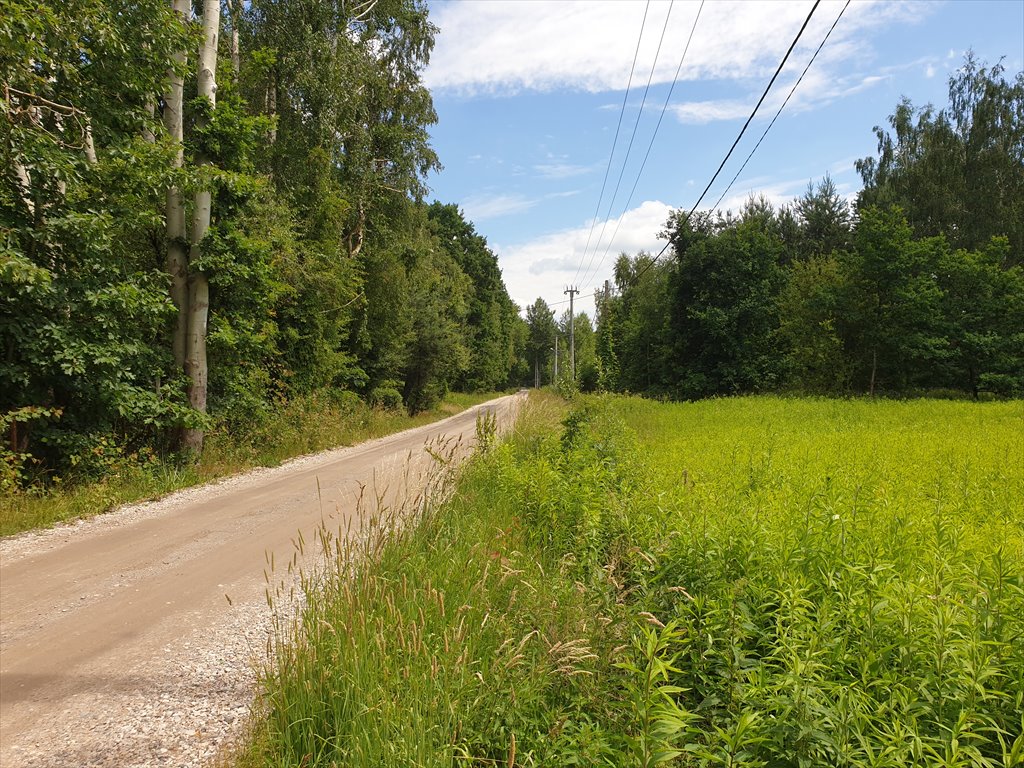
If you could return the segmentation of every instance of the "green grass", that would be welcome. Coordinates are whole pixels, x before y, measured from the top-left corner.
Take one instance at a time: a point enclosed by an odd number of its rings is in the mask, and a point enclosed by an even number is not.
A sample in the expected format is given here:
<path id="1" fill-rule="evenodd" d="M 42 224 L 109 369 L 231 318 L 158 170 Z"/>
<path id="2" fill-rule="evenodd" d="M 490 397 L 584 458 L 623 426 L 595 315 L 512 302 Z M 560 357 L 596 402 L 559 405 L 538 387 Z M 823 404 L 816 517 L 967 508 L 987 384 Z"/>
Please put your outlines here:
<path id="1" fill-rule="evenodd" d="M 608 408 L 655 449 L 645 454 L 649 487 L 637 496 L 628 535 L 650 560 L 635 564 L 630 574 L 649 611 L 684 628 L 677 684 L 687 689 L 681 705 L 698 715 L 700 752 L 711 764 L 725 764 L 742 750 L 750 763 L 800 765 L 1007 765 L 1024 758 L 1021 714 L 1024 709 L 1024 409 L 1020 403 L 845 401 L 752 398 L 668 406 L 618 399 Z M 750 724 L 740 739 L 737 733 L 745 716 Z"/>
<path id="2" fill-rule="evenodd" d="M 326 583 L 318 581 L 298 627 L 283 626 L 264 682 L 263 710 L 247 752 L 238 759 L 241 765 L 429 766 L 515 763 L 515 755 L 549 738 L 549 721 L 589 700 L 597 709 L 595 671 L 608 666 L 591 651 L 589 630 L 603 609 L 592 596 L 545 567 L 513 512 L 503 484 L 494 482 L 494 471 L 510 459 L 507 444 L 476 461 L 460 482 L 455 498 L 442 506 L 411 504 L 423 512 L 411 525 L 395 526 L 394 509 L 368 524 L 364 532 L 389 531 L 389 537 L 361 536 L 357 546 L 344 546 L 326 532 L 320 539 L 334 565 Z M 557 422 L 557 408 L 549 398 L 522 425 L 530 441 L 550 431 Z M 568 759 L 578 748 L 577 738 L 552 739 L 547 752 Z"/>
<path id="3" fill-rule="evenodd" d="M 350 445 L 442 419 L 497 396 L 493 393 L 468 395 L 452 393 L 435 409 L 411 417 L 403 412 L 372 409 L 354 401 L 345 406 L 324 398 L 298 399 L 241 432 L 233 433 L 223 428 L 208 435 L 201 460 L 197 463 L 153 456 L 123 456 L 110 446 L 112 456 L 107 462 L 107 471 L 100 481 L 52 483 L 31 492 L 6 494 L 0 500 L 0 537 L 106 512 L 120 505 L 156 498 L 171 492 L 257 467 L 275 466 L 290 458 L 331 448 Z"/>
<path id="4" fill-rule="evenodd" d="M 422 516 L 387 537 L 379 524 L 373 546 L 350 549 L 327 539 L 337 567 L 326 583 L 315 588 L 298 626 L 283 629 L 263 682 L 260 715 L 239 765 L 452 766 L 660 765 L 711 766 L 1012 766 L 1024 762 L 1024 413 L 1021 403 L 850 401 L 743 397 L 672 406 L 623 397 L 581 399 L 557 429 L 565 408 L 552 398 L 534 396 L 532 410 L 513 439 L 473 462 L 449 503 L 420 506 Z"/>

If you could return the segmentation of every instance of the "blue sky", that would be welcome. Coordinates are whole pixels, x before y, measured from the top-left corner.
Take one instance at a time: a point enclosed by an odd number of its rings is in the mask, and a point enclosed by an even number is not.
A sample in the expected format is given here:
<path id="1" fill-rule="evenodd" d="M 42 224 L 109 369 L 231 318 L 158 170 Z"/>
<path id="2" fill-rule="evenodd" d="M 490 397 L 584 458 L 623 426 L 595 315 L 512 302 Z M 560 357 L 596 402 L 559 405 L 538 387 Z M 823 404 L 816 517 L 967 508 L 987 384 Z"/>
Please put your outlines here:
<path id="1" fill-rule="evenodd" d="M 519 0 L 434 0 L 430 18 L 441 29 L 426 76 L 440 120 L 431 133 L 445 170 L 429 179 L 434 199 L 457 203 L 496 253 L 511 297 L 523 307 L 540 296 L 560 310 L 564 287 L 572 282 L 582 289 L 578 307 L 592 309 L 591 291 L 609 277 L 617 253 L 661 249 L 658 234 L 672 208 L 691 208 L 736 136 L 813 4 L 812 0 L 745 1 L 706 0 L 695 23 L 700 3 L 687 0 Z M 842 193 L 852 197 L 861 186 L 853 160 L 875 153 L 874 125 L 883 124 L 903 94 L 916 104 L 946 105 L 947 75 L 961 64 L 967 48 L 991 65 L 1002 57 L 1010 75 L 1024 68 L 1024 0 L 879 2 L 854 0 L 770 133 L 721 204 L 734 210 L 752 193 L 762 193 L 776 203 L 787 203 L 828 172 Z M 843 1 L 822 2 L 761 110 L 701 207 L 710 207 L 724 191 L 843 7 Z M 603 200 L 599 199 L 620 114 L 622 122 Z M 646 7 L 647 14 L 631 88 L 626 89 Z M 690 31 L 694 36 L 674 87 L 675 74 Z M 671 88 L 671 97 L 653 144 L 651 139 Z M 628 159 L 625 152 L 636 124 L 636 133 Z M 641 174 L 640 166 L 649 145 L 652 150 Z M 653 68 L 646 104 L 641 99 Z"/>

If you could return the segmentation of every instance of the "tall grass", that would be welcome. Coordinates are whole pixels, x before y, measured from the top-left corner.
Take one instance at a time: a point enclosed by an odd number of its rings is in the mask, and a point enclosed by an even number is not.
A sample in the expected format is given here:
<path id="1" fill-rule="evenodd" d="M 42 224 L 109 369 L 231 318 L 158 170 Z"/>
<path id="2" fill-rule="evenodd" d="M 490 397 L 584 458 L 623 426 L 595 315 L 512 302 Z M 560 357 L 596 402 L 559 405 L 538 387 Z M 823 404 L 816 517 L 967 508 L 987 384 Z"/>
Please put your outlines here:
<path id="1" fill-rule="evenodd" d="M 428 495 L 413 500 L 403 509 L 376 510 L 360 531 L 320 536 L 330 563 L 326 578 L 306 578 L 309 600 L 297 625 L 283 624 L 264 678 L 263 715 L 242 764 L 277 766 L 313 765 L 382 766 L 521 765 L 523 757 L 543 753 L 556 764 L 568 764 L 579 751 L 581 729 L 588 729 L 595 755 L 602 751 L 601 726 L 574 718 L 582 709 L 602 710 L 595 674 L 611 667 L 592 650 L 592 633 L 609 622 L 590 595 L 548 569 L 529 544 L 521 523 L 500 483 L 493 482 L 495 469 L 510 462 L 510 446 L 504 444 L 479 459 L 464 476 L 454 497 L 440 505 Z M 523 433 L 528 441 L 551 429 L 552 410 L 530 416 Z M 444 486 L 444 471 L 432 488 Z"/>
<path id="2" fill-rule="evenodd" d="M 421 504 L 418 517 L 395 516 L 375 547 L 346 547 L 328 536 L 335 566 L 326 580 L 308 582 L 309 602 L 298 624 L 282 636 L 264 680 L 261 717 L 243 765 L 315 765 L 928 766 L 1014 766 L 1024 762 L 1024 415 L 1021 403 L 877 402 L 747 398 L 668 406 L 629 398 L 581 399 L 563 421 L 553 400 L 541 400 L 515 437 L 476 460 L 445 504 Z"/>
<path id="3" fill-rule="evenodd" d="M 678 647 L 687 660 L 673 681 L 687 690 L 681 704 L 699 716 L 696 753 L 709 764 L 730 764 L 742 750 L 748 764 L 827 765 L 1013 765 L 1024 759 L 1021 717 L 1024 710 L 1024 411 L 1020 403 L 848 402 L 756 398 L 664 407 L 620 399 L 607 406 L 657 450 L 646 455 L 650 483 L 631 515 L 647 522 L 630 530 L 632 541 L 644 556 L 632 560 L 628 573 L 648 610 L 679 621 L 684 633 Z M 736 745 L 729 740 L 742 728 L 745 736 Z"/>
<path id="4" fill-rule="evenodd" d="M 108 511 L 119 505 L 153 498 L 178 490 L 256 467 L 273 466 L 300 455 L 356 443 L 441 419 L 491 398 L 494 394 L 465 395 L 453 393 L 435 409 L 410 418 L 404 411 L 373 410 L 355 398 L 342 401 L 324 397 L 297 398 L 275 411 L 250 420 L 243 429 L 221 426 L 210 433 L 198 464 L 172 455 L 161 457 L 149 451 L 128 455 L 115 448 L 113 441 L 101 441 L 92 452 L 99 477 L 52 478 L 24 492 L 11 492 L 0 495 L 0 537 Z"/>

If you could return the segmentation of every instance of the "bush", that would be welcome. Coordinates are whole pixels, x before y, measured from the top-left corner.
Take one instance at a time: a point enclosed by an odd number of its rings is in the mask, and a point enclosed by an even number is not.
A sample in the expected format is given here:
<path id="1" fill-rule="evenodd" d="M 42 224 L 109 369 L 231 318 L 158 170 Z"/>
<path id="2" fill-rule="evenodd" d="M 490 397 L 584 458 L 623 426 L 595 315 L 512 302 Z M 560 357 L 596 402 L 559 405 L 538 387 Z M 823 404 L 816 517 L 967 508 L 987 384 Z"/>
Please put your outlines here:
<path id="1" fill-rule="evenodd" d="M 372 407 L 392 411 L 400 410 L 403 406 L 403 402 L 402 395 L 396 387 L 391 385 L 381 385 L 370 391 L 369 398 L 369 402 Z"/>

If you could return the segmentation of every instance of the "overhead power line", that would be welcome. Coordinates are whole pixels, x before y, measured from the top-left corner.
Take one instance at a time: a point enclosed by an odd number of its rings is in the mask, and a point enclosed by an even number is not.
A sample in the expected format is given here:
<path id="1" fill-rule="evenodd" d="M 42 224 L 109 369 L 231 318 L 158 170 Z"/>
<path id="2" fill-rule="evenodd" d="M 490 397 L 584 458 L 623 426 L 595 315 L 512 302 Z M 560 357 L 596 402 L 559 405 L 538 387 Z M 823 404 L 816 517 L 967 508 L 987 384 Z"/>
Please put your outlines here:
<path id="1" fill-rule="evenodd" d="M 585 272 L 589 272 L 595 256 L 600 247 L 608 221 L 629 159 L 630 154 L 643 113 L 647 98 L 653 79 L 662 46 L 674 5 L 674 0 L 670 3 L 651 67 L 647 82 L 624 158 L 602 225 L 598 240 Z M 586 256 L 586 249 L 581 260 L 581 265 Z"/>
<path id="2" fill-rule="evenodd" d="M 820 4 L 820 0 L 816 0 L 797 34 L 764 91 L 731 147 L 710 181 L 693 206 L 686 215 L 686 220 L 689 221 L 718 176 L 759 109 Z M 849 4 L 848 0 L 842 11 L 830 28 L 822 42 L 817 49 L 784 103 L 783 108 L 831 34 Z M 634 283 L 660 259 L 672 242 L 668 242 L 650 262 L 633 277 Z M 567 301 L 555 301 L 550 306 L 568 303 Z M 596 296 L 596 291 L 592 294 L 587 294 Z"/>
<path id="3" fill-rule="evenodd" d="M 819 45 L 773 118 L 737 172 L 722 193 L 712 208 L 716 210 L 739 177 L 773 126 L 822 49 L 850 4 L 851 0 L 847 1 Z"/>
<path id="4" fill-rule="evenodd" d="M 686 216 L 686 222 L 690 219 L 719 175 L 761 106 L 808 25 L 815 12 L 820 4 L 821 0 L 815 0 L 815 2 L 772 77 L 750 115 L 745 122 L 739 133 L 709 182 L 695 203 Z M 634 283 L 659 260 L 671 244 L 670 240 L 649 263 L 634 276 Z"/>
<path id="5" fill-rule="evenodd" d="M 661 125 L 678 79 L 704 5 L 704 0 L 702 0 L 698 10 L 682 53 L 674 76 L 639 170 L 628 197 L 614 229 L 600 260 L 592 273 L 588 270 L 585 277 L 581 282 L 586 283 L 592 275 L 596 276 L 610 250 L 621 224 L 623 218 L 630 204 L 652 150 L 653 145 Z"/>
<path id="6" fill-rule="evenodd" d="M 599 197 L 583 254 L 573 280 L 578 276 L 587 252 L 596 223 L 599 217 L 608 178 L 612 164 L 631 85 L 646 23 L 646 19 L 650 4 L 650 0 L 648 0 L 645 9 L 624 97 L 618 120 L 611 151 L 609 156 Z"/>

